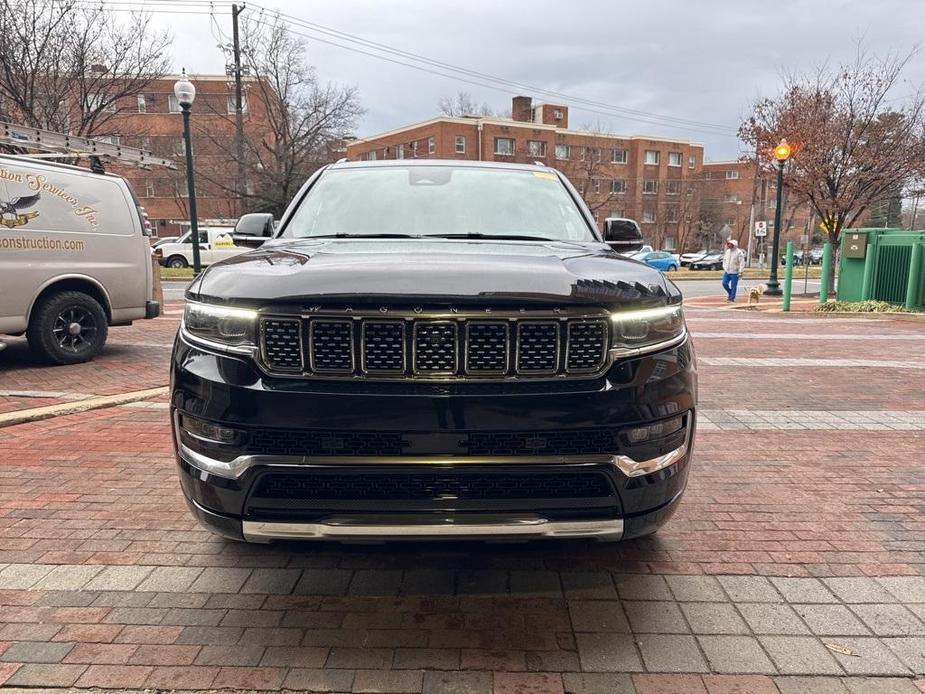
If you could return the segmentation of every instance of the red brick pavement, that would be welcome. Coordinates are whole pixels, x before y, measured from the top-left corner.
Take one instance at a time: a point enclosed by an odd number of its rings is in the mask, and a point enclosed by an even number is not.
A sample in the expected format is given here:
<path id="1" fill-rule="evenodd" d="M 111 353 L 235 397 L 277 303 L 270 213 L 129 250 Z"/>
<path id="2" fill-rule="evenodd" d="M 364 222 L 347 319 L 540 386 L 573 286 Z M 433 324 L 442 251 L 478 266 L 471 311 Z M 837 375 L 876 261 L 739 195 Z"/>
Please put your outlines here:
<path id="1" fill-rule="evenodd" d="M 771 589 L 766 577 L 819 577 L 859 577 L 851 590 L 878 588 L 868 577 L 925 576 L 925 489 L 921 431 L 704 431 L 698 436 L 695 468 L 678 516 L 653 538 L 609 545 L 576 542 L 532 545 L 428 544 L 375 547 L 289 544 L 253 546 L 224 542 L 196 526 L 186 511 L 175 479 L 165 409 L 116 407 L 0 429 L 0 579 L 11 583 L 0 590 L 0 685 L 123 688 L 219 688 L 442 692 L 704 692 L 711 694 L 793 691 L 784 662 L 725 675 L 695 642 L 678 587 L 662 578 L 680 576 L 684 584 L 719 591 L 723 605 L 747 614 L 738 601 L 763 600 L 734 590 Z M 822 369 L 799 375 L 785 369 L 701 366 L 701 403 L 706 407 L 736 409 L 925 409 L 925 396 L 913 373 L 887 369 Z M 0 359 L 0 388 L 31 390 L 73 390 L 108 394 L 163 384 L 174 320 L 166 319 L 114 330 L 113 347 L 92 365 L 51 369 L 30 366 L 15 343 Z M 699 356 L 803 356 L 820 346 L 808 341 L 716 339 L 698 342 Z M 867 623 L 891 637 L 891 649 L 916 648 L 923 623 L 888 596 Z M 912 354 L 914 342 L 840 341 L 835 348 L 869 359 L 887 347 Z M 659 672 L 650 630 L 658 633 L 677 658 L 691 658 L 691 672 Z M 832 322 L 824 328 L 844 333 L 911 330 L 893 321 L 875 327 Z M 751 331 L 752 321 L 740 324 L 692 322 L 693 332 Z M 821 322 L 759 325 L 756 329 L 777 332 L 821 331 Z M 843 691 L 837 676 L 811 680 L 821 691 Z M 915 685 L 907 677 L 876 682 L 900 693 Z M 884 674 L 903 670 L 884 655 L 872 669 Z M 761 583 L 735 584 L 715 583 L 742 574 Z M 754 644 L 761 633 L 751 625 L 738 637 Z M 606 636 L 606 658 L 594 650 Z M 857 649 L 872 652 L 869 636 Z M 841 594 L 835 607 L 848 611 Z M 29 407 L 49 402 L 25 399 Z"/>

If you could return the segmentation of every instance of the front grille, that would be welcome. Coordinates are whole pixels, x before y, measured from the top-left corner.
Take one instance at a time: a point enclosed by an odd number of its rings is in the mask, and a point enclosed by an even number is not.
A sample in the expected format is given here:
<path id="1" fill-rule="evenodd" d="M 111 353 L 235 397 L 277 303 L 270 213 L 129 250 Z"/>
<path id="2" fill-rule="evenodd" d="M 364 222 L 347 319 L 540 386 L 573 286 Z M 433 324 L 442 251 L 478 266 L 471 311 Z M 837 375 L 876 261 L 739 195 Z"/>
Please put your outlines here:
<path id="1" fill-rule="evenodd" d="M 300 371 L 302 367 L 302 360 L 301 321 L 297 319 L 265 319 L 262 324 L 265 357 L 268 364 L 271 368 L 289 371 Z"/>
<path id="2" fill-rule="evenodd" d="M 601 312 L 581 312 L 523 311 L 505 316 L 446 317 L 446 313 L 430 317 L 426 314 L 395 318 L 350 313 L 348 317 L 262 318 L 262 361 L 268 370 L 329 378 L 344 377 L 451 380 L 463 379 L 484 380 L 518 378 L 590 377 L 600 375 L 606 364 L 609 339 L 609 322 Z"/>
<path id="3" fill-rule="evenodd" d="M 319 430 L 264 429 L 251 432 L 247 445 L 247 452 L 251 454 L 304 456 L 399 456 L 410 444 L 401 433 L 393 432 Z"/>
<path id="4" fill-rule="evenodd" d="M 253 496 L 258 498 L 295 500 L 430 501 L 587 498 L 615 496 L 613 487 L 602 472 L 563 472 L 547 473 L 537 472 L 535 468 L 528 473 L 448 472 L 428 472 L 332 474 L 305 473 L 267 474 L 260 479 Z"/>
<path id="5" fill-rule="evenodd" d="M 245 451 L 251 454 L 304 456 L 410 456 L 434 454 L 433 439 L 427 434 L 354 430 L 350 431 L 332 430 L 263 429 L 251 431 Z M 448 436 L 445 447 L 437 453 L 451 455 L 488 456 L 545 456 L 601 454 L 614 455 L 621 449 L 617 429 L 595 428 L 551 431 L 494 431 L 460 432 L 458 436 Z"/>

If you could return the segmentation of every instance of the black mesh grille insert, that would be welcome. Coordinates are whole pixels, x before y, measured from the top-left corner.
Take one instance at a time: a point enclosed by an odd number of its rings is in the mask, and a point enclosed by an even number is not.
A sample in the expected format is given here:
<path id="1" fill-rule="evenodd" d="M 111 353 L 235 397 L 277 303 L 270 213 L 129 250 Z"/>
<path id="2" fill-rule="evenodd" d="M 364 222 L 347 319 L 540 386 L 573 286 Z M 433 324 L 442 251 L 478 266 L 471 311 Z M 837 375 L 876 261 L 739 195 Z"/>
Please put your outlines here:
<path id="1" fill-rule="evenodd" d="M 415 371 L 422 373 L 439 373 L 443 372 L 454 373 L 457 367 L 457 348 L 456 344 L 457 328 L 456 323 L 440 322 L 417 322 L 415 326 L 414 338 L 415 348 Z"/>
<path id="2" fill-rule="evenodd" d="M 526 322 L 518 324 L 518 355 L 517 372 L 522 373 L 553 373 L 557 370 L 558 362 L 559 334 L 559 326 L 557 322 Z"/>
<path id="3" fill-rule="evenodd" d="M 536 472 L 535 468 L 528 474 L 500 473 L 429 473 L 289 474 L 267 474 L 260 479 L 254 497 L 269 499 L 318 500 L 382 500 L 391 501 L 414 500 L 420 501 L 546 499 L 610 497 L 614 495 L 613 489 L 604 474 L 599 472 L 566 472 L 546 473 Z"/>
<path id="4" fill-rule="evenodd" d="M 352 372 L 354 368 L 353 349 L 353 326 L 351 321 L 345 320 L 325 320 L 313 319 L 310 324 L 310 337 L 313 371 L 342 372 Z"/>
<path id="5" fill-rule="evenodd" d="M 264 359 L 269 367 L 276 369 L 299 371 L 302 367 L 301 342 L 300 336 L 301 328 L 301 321 L 296 319 L 265 319 L 262 323 L 264 350 Z"/>
<path id="6" fill-rule="evenodd" d="M 597 371 L 604 362 L 607 342 L 607 324 L 603 321 L 573 322 L 568 325 L 568 346 L 567 369 L 571 371 Z"/>
<path id="7" fill-rule="evenodd" d="M 363 369 L 368 372 L 387 372 L 401 374 L 405 369 L 405 357 L 404 326 L 401 321 L 366 321 L 363 325 Z"/>
<path id="8" fill-rule="evenodd" d="M 393 432 L 358 431 L 268 429 L 270 430 L 256 430 L 251 433 L 247 447 L 247 453 L 274 455 L 317 456 L 398 456 L 410 445 L 401 433 Z"/>
<path id="9" fill-rule="evenodd" d="M 616 454 L 620 448 L 616 430 L 604 429 L 584 429 L 586 430 L 540 431 L 503 431 L 471 432 L 467 435 L 465 447 L 468 454 L 493 456 L 520 455 Z"/>
<path id="10" fill-rule="evenodd" d="M 469 373 L 494 374 L 503 374 L 507 372 L 509 344 L 509 329 L 507 324 L 500 322 L 469 322 L 467 329 L 467 359 L 466 368 Z"/>

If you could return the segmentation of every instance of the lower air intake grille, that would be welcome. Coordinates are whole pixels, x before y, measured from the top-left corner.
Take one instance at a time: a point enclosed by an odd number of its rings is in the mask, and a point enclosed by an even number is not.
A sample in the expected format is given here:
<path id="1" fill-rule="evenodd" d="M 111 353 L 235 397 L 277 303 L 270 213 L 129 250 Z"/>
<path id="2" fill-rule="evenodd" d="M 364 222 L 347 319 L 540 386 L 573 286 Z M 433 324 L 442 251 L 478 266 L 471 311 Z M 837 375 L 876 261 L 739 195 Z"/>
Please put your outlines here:
<path id="1" fill-rule="evenodd" d="M 401 433 L 366 431 L 357 431 L 266 429 L 251 432 L 246 452 L 254 454 L 308 456 L 398 456 L 410 445 Z"/>
<path id="2" fill-rule="evenodd" d="M 597 472 L 571 473 L 531 473 L 530 474 L 484 473 L 406 473 L 384 474 L 375 473 L 339 474 L 266 474 L 259 482 L 254 496 L 267 499 L 324 500 L 375 500 L 396 501 L 407 500 L 424 501 L 439 500 L 544 499 L 608 497 L 614 495 L 613 489 L 604 474 Z"/>

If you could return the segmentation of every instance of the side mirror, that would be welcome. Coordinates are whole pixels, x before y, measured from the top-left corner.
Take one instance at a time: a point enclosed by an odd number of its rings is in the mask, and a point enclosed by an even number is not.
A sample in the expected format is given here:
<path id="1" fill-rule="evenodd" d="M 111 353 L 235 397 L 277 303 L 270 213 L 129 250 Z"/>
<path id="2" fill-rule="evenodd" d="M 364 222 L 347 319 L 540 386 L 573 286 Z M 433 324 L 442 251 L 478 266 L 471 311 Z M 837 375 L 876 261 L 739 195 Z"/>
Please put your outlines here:
<path id="1" fill-rule="evenodd" d="M 274 228 L 274 219 L 272 213 L 251 213 L 240 216 L 233 230 L 233 237 L 235 244 L 256 248 L 260 246 L 265 241 L 273 236 Z"/>
<path id="2" fill-rule="evenodd" d="M 638 224 L 635 220 L 623 218 L 606 218 L 604 224 L 604 239 L 613 250 L 622 253 L 634 252 L 642 249 L 644 242 L 641 230 Z"/>

